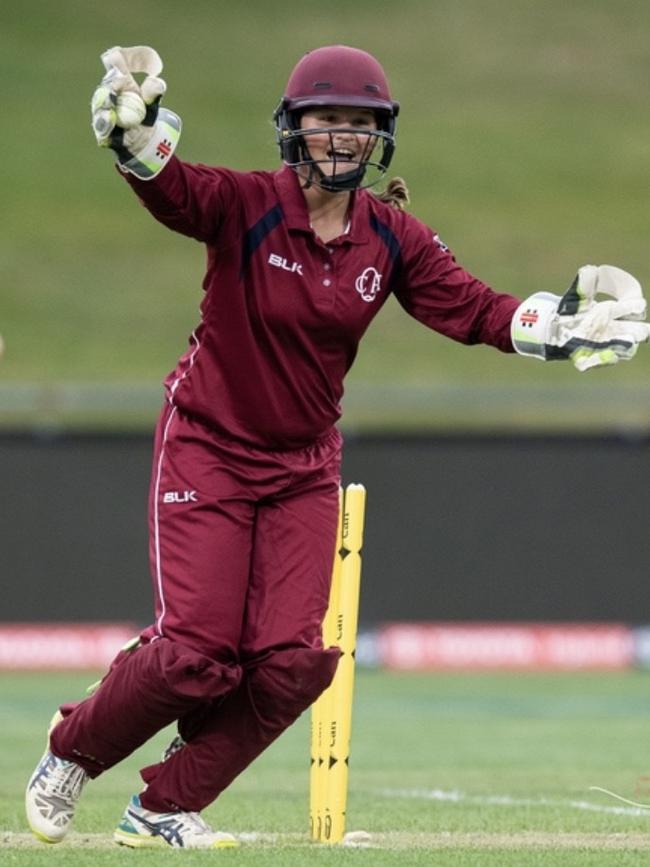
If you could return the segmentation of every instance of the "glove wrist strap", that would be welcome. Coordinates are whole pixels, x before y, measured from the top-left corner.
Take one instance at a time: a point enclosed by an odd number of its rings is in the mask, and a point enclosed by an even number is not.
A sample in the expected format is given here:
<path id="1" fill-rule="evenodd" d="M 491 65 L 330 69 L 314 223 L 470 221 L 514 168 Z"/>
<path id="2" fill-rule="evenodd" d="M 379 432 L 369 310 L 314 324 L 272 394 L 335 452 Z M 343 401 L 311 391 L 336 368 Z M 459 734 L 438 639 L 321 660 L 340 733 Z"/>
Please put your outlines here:
<path id="1" fill-rule="evenodd" d="M 537 358 L 541 360 L 549 360 L 548 352 L 551 334 L 561 297 L 547 292 L 539 292 L 526 299 L 516 310 L 511 323 L 511 339 L 516 352 L 522 355 Z"/>
<path id="2" fill-rule="evenodd" d="M 152 129 L 151 134 L 143 148 L 134 154 L 126 148 L 121 148 L 118 153 L 118 165 L 123 172 L 130 173 L 143 180 L 151 180 L 161 171 L 174 154 L 180 137 L 182 124 L 180 119 L 175 113 L 163 108 L 159 108 L 156 121 Z"/>

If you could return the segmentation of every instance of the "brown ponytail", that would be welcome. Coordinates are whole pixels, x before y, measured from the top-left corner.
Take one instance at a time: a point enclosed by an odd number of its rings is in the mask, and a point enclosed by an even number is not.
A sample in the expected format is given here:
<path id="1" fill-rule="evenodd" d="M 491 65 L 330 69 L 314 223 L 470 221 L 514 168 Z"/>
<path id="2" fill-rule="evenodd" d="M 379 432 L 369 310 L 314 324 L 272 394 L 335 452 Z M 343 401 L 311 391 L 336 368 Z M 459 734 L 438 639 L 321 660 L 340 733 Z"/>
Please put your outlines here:
<path id="1" fill-rule="evenodd" d="M 405 182 L 401 177 L 394 177 L 388 183 L 385 190 L 373 194 L 380 200 L 399 210 L 404 210 L 410 201 L 409 192 Z"/>

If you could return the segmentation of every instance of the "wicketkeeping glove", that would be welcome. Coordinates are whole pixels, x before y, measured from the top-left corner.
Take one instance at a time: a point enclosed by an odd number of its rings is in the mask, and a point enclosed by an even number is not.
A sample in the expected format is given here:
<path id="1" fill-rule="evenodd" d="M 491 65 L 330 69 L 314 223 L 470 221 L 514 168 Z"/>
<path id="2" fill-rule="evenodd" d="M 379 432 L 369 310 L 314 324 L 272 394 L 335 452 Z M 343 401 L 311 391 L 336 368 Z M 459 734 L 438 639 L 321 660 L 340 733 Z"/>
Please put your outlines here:
<path id="1" fill-rule="evenodd" d="M 570 359 L 578 370 L 582 372 L 593 367 L 616 364 L 620 360 L 629 360 L 635 355 L 639 343 L 648 341 L 650 337 L 650 325 L 644 321 L 646 316 L 646 302 L 639 282 L 630 274 L 616 267 L 607 265 L 587 265 L 580 268 L 571 286 L 562 297 L 546 292 L 536 293 L 523 302 L 517 309 L 512 321 L 511 334 L 514 347 L 519 354 L 535 357 L 543 360 Z M 598 294 L 609 296 L 609 300 L 595 300 Z"/>
<path id="2" fill-rule="evenodd" d="M 121 168 L 145 180 L 155 177 L 174 153 L 180 136 L 181 120 L 176 114 L 160 107 L 160 100 L 166 89 L 166 84 L 159 76 L 163 66 L 161 59 L 155 50 L 147 46 L 113 47 L 100 56 L 107 72 L 93 94 L 91 102 L 92 125 L 98 145 L 114 150 Z M 146 76 L 140 85 L 134 77 L 138 72 Z"/>

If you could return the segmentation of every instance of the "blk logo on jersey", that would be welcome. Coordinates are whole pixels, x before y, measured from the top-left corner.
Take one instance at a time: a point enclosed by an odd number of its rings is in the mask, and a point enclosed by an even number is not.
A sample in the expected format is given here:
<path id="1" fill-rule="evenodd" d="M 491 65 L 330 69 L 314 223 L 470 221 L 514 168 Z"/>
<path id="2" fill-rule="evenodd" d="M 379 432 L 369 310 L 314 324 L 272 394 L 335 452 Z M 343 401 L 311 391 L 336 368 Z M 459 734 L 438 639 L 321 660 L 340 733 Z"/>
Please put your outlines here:
<path id="1" fill-rule="evenodd" d="M 277 254 L 271 253 L 268 259 L 268 263 L 273 266 L 292 273 L 296 273 L 303 277 L 302 264 L 296 262 L 288 263 L 287 259 Z"/>
<path id="2" fill-rule="evenodd" d="M 381 282 L 382 276 L 374 267 L 369 266 L 356 278 L 355 285 L 356 290 L 364 301 L 369 302 L 374 301 L 381 288 Z"/>
<path id="3" fill-rule="evenodd" d="M 165 504 L 178 503 L 198 502 L 198 496 L 196 491 L 192 490 L 186 490 L 181 492 L 177 491 L 169 491 L 164 493 L 163 497 L 163 501 Z"/>

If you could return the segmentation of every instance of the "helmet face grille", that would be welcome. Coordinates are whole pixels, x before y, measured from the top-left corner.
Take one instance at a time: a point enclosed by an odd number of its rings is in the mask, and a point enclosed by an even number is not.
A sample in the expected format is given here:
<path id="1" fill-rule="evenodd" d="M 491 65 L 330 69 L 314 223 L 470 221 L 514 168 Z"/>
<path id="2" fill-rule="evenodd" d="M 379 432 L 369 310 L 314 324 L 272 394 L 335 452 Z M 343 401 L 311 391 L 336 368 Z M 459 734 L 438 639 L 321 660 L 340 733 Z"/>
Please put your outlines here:
<path id="1" fill-rule="evenodd" d="M 312 183 L 331 191 L 340 191 L 371 186 L 379 181 L 388 168 L 395 149 L 395 120 L 400 106 L 391 99 L 387 80 L 382 67 L 373 56 L 359 49 L 341 45 L 334 45 L 317 49 L 304 55 L 291 73 L 283 98 L 274 115 L 277 140 L 283 161 Z M 300 130 L 300 117 L 307 108 L 326 106 L 354 107 L 373 110 L 379 128 L 375 131 L 345 129 L 349 132 L 368 137 L 368 144 L 355 170 L 349 170 L 349 160 L 345 171 L 338 166 L 335 158 L 317 162 L 310 156 L 307 144 L 309 135 L 329 133 L 330 137 L 338 131 L 334 128 Z"/>
<path id="2" fill-rule="evenodd" d="M 394 136 L 387 131 L 347 128 L 328 128 L 306 129 L 289 128 L 278 122 L 276 129 L 282 157 L 285 164 L 292 168 L 311 185 L 318 186 L 330 192 L 340 192 L 373 186 L 383 177 L 389 165 L 394 149 Z M 343 132 L 365 138 L 367 142 L 358 158 L 354 159 L 338 157 L 333 136 Z M 308 145 L 310 136 L 329 136 L 329 152 L 332 156 L 325 159 L 316 159 L 311 156 Z"/>

